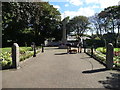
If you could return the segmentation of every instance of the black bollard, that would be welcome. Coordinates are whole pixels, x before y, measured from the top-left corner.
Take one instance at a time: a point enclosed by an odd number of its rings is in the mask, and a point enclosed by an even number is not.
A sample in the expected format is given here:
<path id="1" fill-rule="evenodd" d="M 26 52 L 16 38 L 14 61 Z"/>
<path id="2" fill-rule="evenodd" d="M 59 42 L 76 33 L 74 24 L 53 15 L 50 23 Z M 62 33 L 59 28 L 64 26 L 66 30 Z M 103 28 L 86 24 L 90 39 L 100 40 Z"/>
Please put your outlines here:
<path id="1" fill-rule="evenodd" d="M 93 57 L 93 48 L 94 46 L 92 44 L 91 51 L 91 57 Z"/>
<path id="2" fill-rule="evenodd" d="M 31 45 L 33 49 L 34 52 L 33 57 L 36 57 L 36 46 L 34 42 L 32 42 L 32 45 Z"/>
<path id="3" fill-rule="evenodd" d="M 86 47 L 84 47 L 84 53 L 86 53 Z"/>
<path id="4" fill-rule="evenodd" d="M 44 51 L 44 46 L 45 45 L 41 44 L 42 48 L 42 54 Z"/>
<path id="5" fill-rule="evenodd" d="M 86 41 L 84 39 L 83 41 L 84 53 L 86 53 Z"/>
<path id="6" fill-rule="evenodd" d="M 34 44 L 34 53 L 33 57 L 36 57 L 36 48 Z"/>

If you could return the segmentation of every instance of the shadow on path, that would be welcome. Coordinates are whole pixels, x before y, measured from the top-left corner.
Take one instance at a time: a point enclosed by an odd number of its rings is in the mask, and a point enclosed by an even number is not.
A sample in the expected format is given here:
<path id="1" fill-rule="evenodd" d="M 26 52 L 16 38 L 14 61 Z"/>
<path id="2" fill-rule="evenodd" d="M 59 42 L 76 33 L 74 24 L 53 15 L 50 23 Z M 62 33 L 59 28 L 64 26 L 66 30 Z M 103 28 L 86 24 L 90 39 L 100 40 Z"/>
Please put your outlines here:
<path id="1" fill-rule="evenodd" d="M 88 60 L 92 58 L 90 57 L 84 57 L 79 59 L 87 59 Z"/>
<path id="2" fill-rule="evenodd" d="M 64 55 L 69 53 L 55 53 L 57 54 L 53 54 L 56 55 Z"/>
<path id="3" fill-rule="evenodd" d="M 94 73 L 106 71 L 109 69 L 103 68 L 99 69 L 91 70 L 84 71 L 81 73 L 89 73 L 87 74 L 91 73 Z"/>
<path id="4" fill-rule="evenodd" d="M 57 53 L 53 55 L 60 55 L 71 54 L 77 54 L 75 53 Z"/>
<path id="5" fill-rule="evenodd" d="M 111 75 L 112 76 L 106 77 L 106 80 L 97 81 L 102 84 L 103 84 L 104 87 L 108 89 L 116 89 L 114 90 L 119 89 L 120 90 L 120 73 L 110 73 Z"/>
<path id="6" fill-rule="evenodd" d="M 55 50 L 60 48 L 57 47 L 45 47 L 44 46 L 45 50 Z"/>

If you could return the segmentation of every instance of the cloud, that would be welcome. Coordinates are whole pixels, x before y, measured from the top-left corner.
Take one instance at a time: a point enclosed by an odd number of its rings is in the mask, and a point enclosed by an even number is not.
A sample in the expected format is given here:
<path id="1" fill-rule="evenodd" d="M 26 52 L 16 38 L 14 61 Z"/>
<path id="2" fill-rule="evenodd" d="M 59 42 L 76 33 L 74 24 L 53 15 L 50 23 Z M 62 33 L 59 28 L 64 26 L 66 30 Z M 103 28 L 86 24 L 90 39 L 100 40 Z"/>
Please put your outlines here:
<path id="1" fill-rule="evenodd" d="M 74 18 L 72 17 L 82 15 L 88 17 L 94 15 L 95 13 L 94 9 L 93 9 L 90 7 L 86 7 L 84 8 L 79 8 L 79 10 L 77 11 L 64 11 L 66 12 L 62 13 L 61 18 L 62 16 L 62 19 L 68 16 L 70 16 L 70 18 Z"/>
<path id="2" fill-rule="evenodd" d="M 95 3 L 99 3 L 100 0 L 86 0 L 84 1 L 88 4 Z"/>
<path id="3" fill-rule="evenodd" d="M 100 6 L 96 5 L 91 6 L 92 9 L 100 8 Z"/>
<path id="4" fill-rule="evenodd" d="M 59 10 L 60 10 L 60 6 L 58 5 L 53 5 L 53 7 L 58 9 Z"/>
<path id="5" fill-rule="evenodd" d="M 68 7 L 69 5 L 70 4 L 65 4 L 65 7 Z"/>
<path id="6" fill-rule="evenodd" d="M 100 0 L 99 3 L 101 8 L 106 8 L 110 6 L 118 5 L 119 0 L 108 0 L 110 1 L 106 0 Z"/>
<path id="7" fill-rule="evenodd" d="M 76 6 L 79 6 L 83 4 L 83 0 L 66 0 L 71 4 L 72 4 Z"/>
<path id="8" fill-rule="evenodd" d="M 85 0 L 85 3 L 88 4 L 99 4 L 100 6 L 100 8 L 106 8 L 110 6 L 118 5 L 118 3 L 120 0 Z"/>

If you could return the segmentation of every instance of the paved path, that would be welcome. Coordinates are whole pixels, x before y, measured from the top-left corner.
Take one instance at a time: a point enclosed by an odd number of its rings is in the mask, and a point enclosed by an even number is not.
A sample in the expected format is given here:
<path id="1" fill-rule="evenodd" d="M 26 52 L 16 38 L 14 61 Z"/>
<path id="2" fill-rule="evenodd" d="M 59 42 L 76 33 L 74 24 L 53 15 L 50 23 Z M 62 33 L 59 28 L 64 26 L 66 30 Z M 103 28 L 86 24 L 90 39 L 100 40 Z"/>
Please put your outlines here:
<path id="1" fill-rule="evenodd" d="M 4 70 L 3 73 L 3 88 L 102 88 L 107 87 L 105 88 L 114 87 L 118 87 L 118 85 L 120 86 L 119 82 L 118 81 L 120 74 L 118 71 L 106 70 L 105 67 L 95 60 L 83 53 L 73 54 L 65 54 L 66 52 L 67 51 L 63 49 L 59 49 L 52 47 L 54 48 L 47 48 L 45 49 L 45 53 L 41 53 L 36 56 L 38 57 L 28 59 L 28 60 L 21 64 L 21 68 L 18 70 Z"/>

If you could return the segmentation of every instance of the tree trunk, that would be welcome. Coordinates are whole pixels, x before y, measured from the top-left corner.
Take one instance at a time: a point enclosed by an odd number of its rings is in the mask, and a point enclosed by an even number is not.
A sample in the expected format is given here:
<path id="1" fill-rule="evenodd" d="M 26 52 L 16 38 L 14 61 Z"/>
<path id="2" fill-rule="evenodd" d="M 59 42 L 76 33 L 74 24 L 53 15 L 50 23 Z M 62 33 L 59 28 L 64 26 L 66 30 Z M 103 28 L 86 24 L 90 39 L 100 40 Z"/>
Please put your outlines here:
<path id="1" fill-rule="evenodd" d="M 112 33 L 114 33 L 115 25 L 114 26 L 114 21 L 112 19 L 112 23 L 113 27 Z"/>

